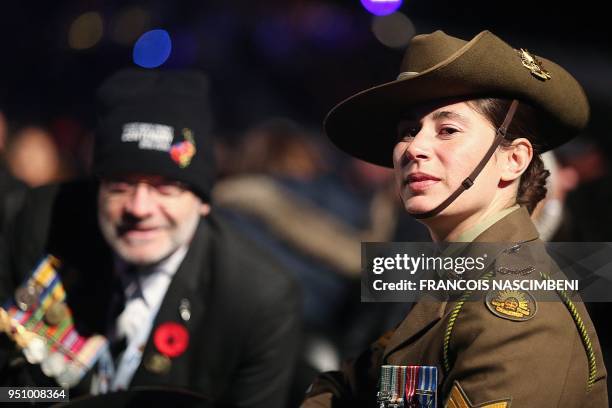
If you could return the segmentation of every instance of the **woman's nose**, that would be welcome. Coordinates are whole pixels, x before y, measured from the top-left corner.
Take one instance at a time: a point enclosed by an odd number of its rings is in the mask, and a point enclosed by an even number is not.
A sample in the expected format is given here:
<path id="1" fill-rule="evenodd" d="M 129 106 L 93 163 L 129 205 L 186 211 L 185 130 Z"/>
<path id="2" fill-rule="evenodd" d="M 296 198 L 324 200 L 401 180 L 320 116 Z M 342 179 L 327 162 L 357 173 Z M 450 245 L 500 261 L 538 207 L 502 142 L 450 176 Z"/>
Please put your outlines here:
<path id="1" fill-rule="evenodd" d="M 428 138 L 424 129 L 421 129 L 407 144 L 404 154 L 409 161 L 420 159 L 426 159 L 430 157 L 431 146 L 429 145 Z"/>

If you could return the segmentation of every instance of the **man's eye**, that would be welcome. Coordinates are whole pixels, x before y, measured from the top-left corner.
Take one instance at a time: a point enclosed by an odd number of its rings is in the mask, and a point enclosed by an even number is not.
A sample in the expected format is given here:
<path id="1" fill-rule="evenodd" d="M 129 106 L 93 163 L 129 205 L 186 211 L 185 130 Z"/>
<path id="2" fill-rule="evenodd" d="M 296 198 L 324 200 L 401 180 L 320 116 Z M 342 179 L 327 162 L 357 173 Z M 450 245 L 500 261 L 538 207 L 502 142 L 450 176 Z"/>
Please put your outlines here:
<path id="1" fill-rule="evenodd" d="M 106 186 L 109 192 L 114 193 L 123 193 L 128 191 L 132 188 L 131 187 L 129 183 L 115 182 L 108 182 Z"/>
<path id="2" fill-rule="evenodd" d="M 173 184 L 159 184 L 155 186 L 156 190 L 162 195 L 169 196 L 175 196 L 181 194 L 184 190 L 181 185 Z"/>

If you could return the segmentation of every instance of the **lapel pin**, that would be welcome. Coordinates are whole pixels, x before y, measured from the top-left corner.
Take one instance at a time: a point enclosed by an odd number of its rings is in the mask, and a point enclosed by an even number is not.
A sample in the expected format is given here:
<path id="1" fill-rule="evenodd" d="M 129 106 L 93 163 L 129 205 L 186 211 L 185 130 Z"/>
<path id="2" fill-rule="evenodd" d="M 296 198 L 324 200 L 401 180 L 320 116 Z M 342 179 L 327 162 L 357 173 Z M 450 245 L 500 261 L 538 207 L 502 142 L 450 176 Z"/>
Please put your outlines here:
<path id="1" fill-rule="evenodd" d="M 155 329 L 153 340 L 155 346 L 159 352 L 165 356 L 173 358 L 179 356 L 184 353 L 187 348 L 189 341 L 189 334 L 186 328 L 181 324 L 169 321 L 161 324 Z"/>
<path id="2" fill-rule="evenodd" d="M 179 314 L 182 320 L 186 322 L 190 320 L 191 314 L 191 312 L 190 303 L 188 299 L 185 298 L 180 301 L 179 310 Z"/>
<path id="3" fill-rule="evenodd" d="M 172 364 L 170 359 L 166 356 L 159 353 L 154 353 L 149 356 L 145 362 L 145 368 L 150 371 L 157 374 L 165 374 L 169 372 Z"/>

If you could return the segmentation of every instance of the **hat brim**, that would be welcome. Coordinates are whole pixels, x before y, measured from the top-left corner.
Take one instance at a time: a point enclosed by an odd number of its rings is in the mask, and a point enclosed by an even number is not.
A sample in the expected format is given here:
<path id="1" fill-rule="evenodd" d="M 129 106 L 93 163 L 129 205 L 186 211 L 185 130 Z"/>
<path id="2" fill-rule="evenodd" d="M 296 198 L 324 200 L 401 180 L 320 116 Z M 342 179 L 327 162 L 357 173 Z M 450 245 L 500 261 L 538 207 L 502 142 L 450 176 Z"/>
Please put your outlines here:
<path id="1" fill-rule="evenodd" d="M 550 131 L 539 140 L 541 151 L 549 150 L 564 143 L 586 126 L 589 116 L 589 105 L 583 89 L 573 77 L 560 66 L 541 57 L 536 57 L 551 75 L 551 79 L 543 80 L 536 77 L 522 65 L 519 53 L 503 41 L 488 31 L 483 31 L 451 56 L 425 71 L 359 92 L 336 105 L 327 115 L 324 122 L 325 132 L 337 147 L 355 157 L 379 165 L 392 167 L 392 151 L 397 139 L 397 123 L 412 107 L 438 100 L 460 98 L 465 100 L 486 97 L 518 99 L 538 108 L 549 117 Z"/>

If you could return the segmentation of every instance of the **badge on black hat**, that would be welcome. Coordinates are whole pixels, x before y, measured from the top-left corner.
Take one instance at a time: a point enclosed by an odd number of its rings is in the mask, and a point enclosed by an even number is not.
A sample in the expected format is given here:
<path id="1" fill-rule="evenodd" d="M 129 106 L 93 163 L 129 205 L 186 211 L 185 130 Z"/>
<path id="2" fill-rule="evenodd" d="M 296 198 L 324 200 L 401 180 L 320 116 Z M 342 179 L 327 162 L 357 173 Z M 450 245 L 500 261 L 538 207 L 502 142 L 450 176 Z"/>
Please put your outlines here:
<path id="1" fill-rule="evenodd" d="M 170 155 L 173 161 L 174 161 L 182 168 L 188 167 L 192 159 L 196 152 L 195 142 L 193 138 L 193 134 L 191 130 L 185 127 L 182 131 L 184 141 L 177 143 L 173 144 L 170 149 Z"/>

